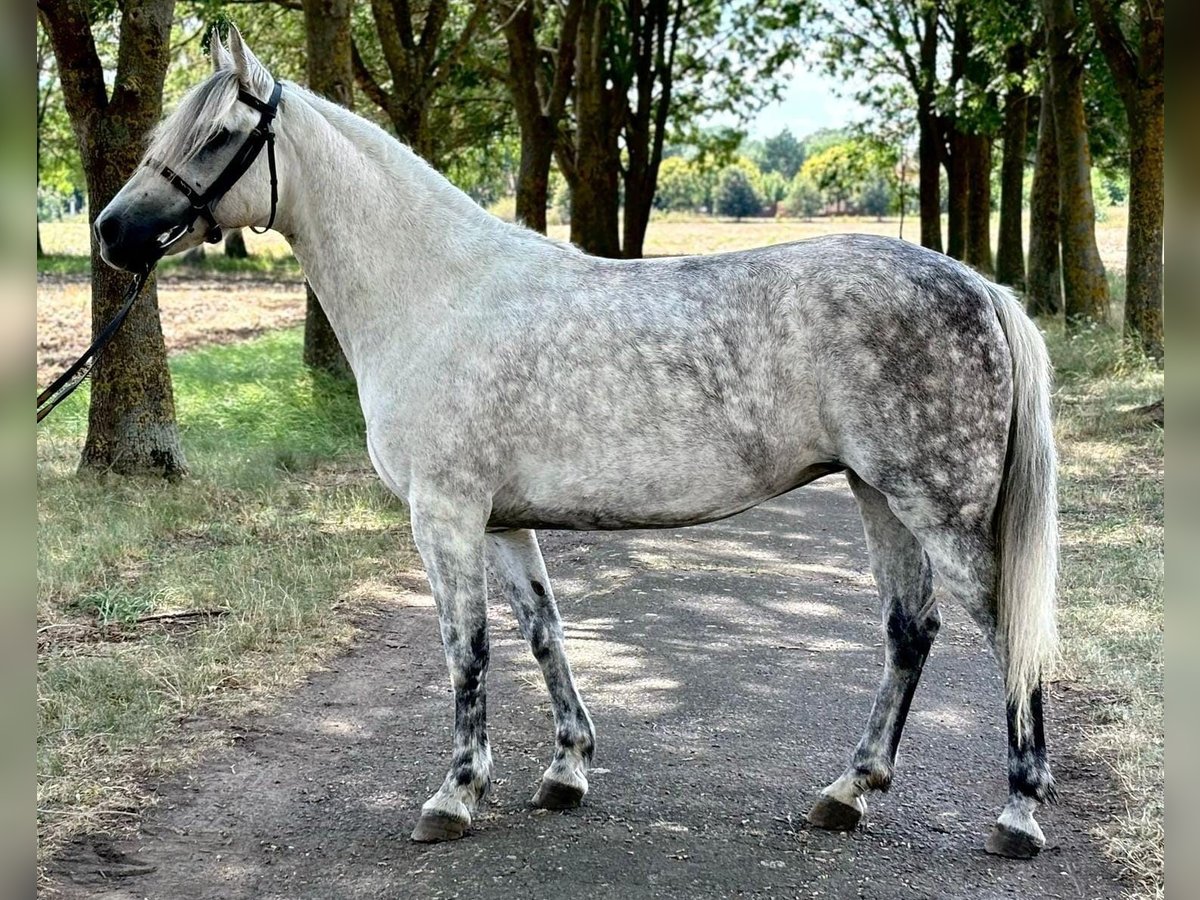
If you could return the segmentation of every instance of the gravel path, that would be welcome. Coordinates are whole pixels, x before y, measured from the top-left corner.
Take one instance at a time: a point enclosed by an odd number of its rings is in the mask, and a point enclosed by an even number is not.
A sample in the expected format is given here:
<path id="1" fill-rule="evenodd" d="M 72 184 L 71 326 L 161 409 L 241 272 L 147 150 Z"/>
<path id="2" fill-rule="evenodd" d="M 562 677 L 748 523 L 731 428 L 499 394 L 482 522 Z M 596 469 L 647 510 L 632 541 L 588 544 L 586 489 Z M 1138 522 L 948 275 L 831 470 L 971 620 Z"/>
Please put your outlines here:
<path id="1" fill-rule="evenodd" d="M 52 884 L 68 897 L 150 898 L 631 897 L 865 897 L 870 898 L 1117 897 L 1125 892 L 1091 832 L 1109 819 L 1119 799 L 1106 775 L 1071 754 L 1079 736 L 1071 703 L 1052 692 L 1049 728 L 1062 802 L 1039 816 L 1050 844 L 1038 859 L 1023 864 L 984 855 L 983 841 L 1006 796 L 1000 679 L 963 611 L 950 607 L 912 710 L 893 790 L 873 798 L 866 825 L 850 836 L 809 830 L 802 819 L 815 793 L 841 771 L 861 731 L 881 665 L 881 638 L 857 512 L 843 480 L 836 476 L 725 522 L 682 531 L 543 535 L 543 545 L 568 633 L 569 654 L 598 731 L 591 795 L 577 811 L 547 814 L 527 805 L 551 750 L 552 724 L 537 669 L 507 609 L 493 608 L 489 709 L 496 782 L 468 838 L 448 845 L 414 845 L 407 840 L 418 807 L 440 782 L 448 759 L 452 706 L 431 601 L 424 592 L 403 590 L 333 669 L 315 676 L 278 713 L 244 723 L 229 749 L 158 789 L 160 802 L 134 840 L 83 842 L 60 860 Z"/>

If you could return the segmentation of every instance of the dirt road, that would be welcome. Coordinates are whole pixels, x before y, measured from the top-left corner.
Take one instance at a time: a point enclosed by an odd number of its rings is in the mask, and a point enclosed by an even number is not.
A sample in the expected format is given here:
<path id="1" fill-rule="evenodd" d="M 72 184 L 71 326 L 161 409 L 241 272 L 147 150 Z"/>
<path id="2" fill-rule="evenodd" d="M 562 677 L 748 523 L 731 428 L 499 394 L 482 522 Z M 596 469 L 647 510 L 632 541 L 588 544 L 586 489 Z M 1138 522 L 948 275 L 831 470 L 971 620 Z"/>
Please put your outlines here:
<path id="1" fill-rule="evenodd" d="M 489 711 L 496 781 L 469 837 L 452 845 L 414 845 L 406 839 L 421 802 L 438 786 L 448 760 L 452 704 L 429 596 L 405 588 L 333 670 L 319 674 L 276 714 L 244 723 L 232 745 L 201 768 L 159 787 L 160 803 L 133 841 L 86 841 L 61 863 L 53 884 L 67 897 L 150 898 L 660 897 L 1083 898 L 1120 896 L 1125 890 L 1090 831 L 1105 822 L 1120 799 L 1102 772 L 1073 756 L 1077 718 L 1066 700 L 1052 703 L 1049 725 L 1062 802 L 1039 816 L 1050 844 L 1036 861 L 1021 863 L 986 856 L 981 847 L 1006 793 L 1000 681 L 965 613 L 950 607 L 915 701 L 892 791 L 873 798 L 866 826 L 850 836 L 809 830 L 803 816 L 816 791 L 840 772 L 860 734 L 882 663 L 877 607 L 854 502 L 838 476 L 730 520 L 686 531 L 543 535 L 543 545 L 568 633 L 568 650 L 599 735 L 591 792 L 581 810 L 548 814 L 527 805 L 550 754 L 553 727 L 537 669 L 507 609 L 493 607 Z"/>

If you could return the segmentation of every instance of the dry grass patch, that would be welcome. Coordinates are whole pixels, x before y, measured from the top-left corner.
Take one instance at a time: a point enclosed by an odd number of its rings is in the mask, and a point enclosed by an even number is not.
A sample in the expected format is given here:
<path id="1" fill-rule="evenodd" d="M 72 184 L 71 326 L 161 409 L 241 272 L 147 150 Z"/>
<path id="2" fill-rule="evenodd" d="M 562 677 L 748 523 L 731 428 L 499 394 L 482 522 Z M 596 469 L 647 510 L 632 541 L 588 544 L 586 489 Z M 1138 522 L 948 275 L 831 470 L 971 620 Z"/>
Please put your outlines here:
<path id="1" fill-rule="evenodd" d="M 1094 699 L 1086 708 L 1091 721 L 1084 750 L 1109 765 L 1125 792 L 1127 812 L 1103 834 L 1112 854 L 1135 877 L 1144 896 L 1162 896 L 1164 835 L 1163 598 L 1165 530 L 1163 486 L 1164 432 L 1136 410 L 1163 397 L 1163 372 L 1122 350 L 1118 336 L 1104 329 L 1066 338 L 1057 324 L 1049 335 L 1058 381 L 1056 399 L 1060 468 L 1062 559 L 1060 602 L 1064 676 L 1080 683 Z"/>
<path id="2" fill-rule="evenodd" d="M 346 644 L 353 632 L 352 619 L 398 590 L 394 587 L 416 560 L 404 512 L 374 479 L 364 452 L 361 418 L 353 388 L 312 379 L 300 363 L 300 334 L 286 331 L 248 343 L 187 354 L 172 363 L 181 420 L 193 474 L 181 483 L 75 475 L 87 398 L 71 398 L 38 436 L 38 810 L 39 858 L 43 860 L 73 834 L 136 821 L 148 777 L 176 769 L 228 735 L 218 727 L 183 727 L 204 712 L 218 722 L 276 697 Z"/>

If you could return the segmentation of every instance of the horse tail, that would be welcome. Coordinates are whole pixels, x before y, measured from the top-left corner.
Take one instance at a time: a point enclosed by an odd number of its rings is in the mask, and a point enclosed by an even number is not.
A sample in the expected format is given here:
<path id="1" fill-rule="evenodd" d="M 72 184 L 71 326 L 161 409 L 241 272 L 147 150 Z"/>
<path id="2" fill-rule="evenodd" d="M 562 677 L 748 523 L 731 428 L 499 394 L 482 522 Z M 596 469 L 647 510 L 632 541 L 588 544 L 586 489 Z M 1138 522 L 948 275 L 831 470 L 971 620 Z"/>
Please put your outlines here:
<path id="1" fill-rule="evenodd" d="M 1030 697 L 1058 653 L 1055 609 L 1058 545 L 1057 520 L 1056 461 L 1050 402 L 1051 368 L 1043 337 L 1009 289 L 988 283 L 988 289 L 1010 349 L 1013 368 L 1013 406 L 1006 462 L 995 515 L 998 564 L 996 603 L 996 645 L 1005 677 L 1008 703 L 1022 732 L 1028 731 Z"/>

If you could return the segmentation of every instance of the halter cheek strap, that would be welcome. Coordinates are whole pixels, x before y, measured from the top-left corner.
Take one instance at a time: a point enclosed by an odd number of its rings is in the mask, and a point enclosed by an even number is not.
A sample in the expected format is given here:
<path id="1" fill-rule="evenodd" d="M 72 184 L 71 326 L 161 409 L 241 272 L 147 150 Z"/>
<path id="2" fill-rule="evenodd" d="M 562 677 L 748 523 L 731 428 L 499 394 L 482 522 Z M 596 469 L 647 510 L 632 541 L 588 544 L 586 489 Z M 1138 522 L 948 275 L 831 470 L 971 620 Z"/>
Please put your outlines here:
<path id="1" fill-rule="evenodd" d="M 278 198 L 278 184 L 274 145 L 275 135 L 271 126 L 277 112 L 283 84 L 276 80 L 269 101 L 263 101 L 243 89 L 239 89 L 238 100 L 260 112 L 260 120 L 243 143 L 233 158 L 205 191 L 200 192 L 162 161 L 148 158 L 146 164 L 153 167 L 188 199 L 194 215 L 165 246 L 163 250 L 187 233 L 198 218 L 204 218 L 209 226 L 206 241 L 214 244 L 222 239 L 222 231 L 212 209 L 249 169 L 263 148 L 267 147 L 271 195 L 270 215 L 266 226 L 261 229 L 251 226 L 251 230 L 260 234 L 270 229 L 275 221 Z"/>

